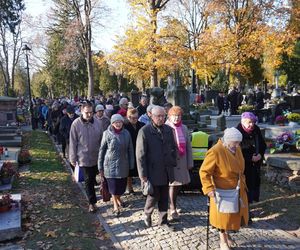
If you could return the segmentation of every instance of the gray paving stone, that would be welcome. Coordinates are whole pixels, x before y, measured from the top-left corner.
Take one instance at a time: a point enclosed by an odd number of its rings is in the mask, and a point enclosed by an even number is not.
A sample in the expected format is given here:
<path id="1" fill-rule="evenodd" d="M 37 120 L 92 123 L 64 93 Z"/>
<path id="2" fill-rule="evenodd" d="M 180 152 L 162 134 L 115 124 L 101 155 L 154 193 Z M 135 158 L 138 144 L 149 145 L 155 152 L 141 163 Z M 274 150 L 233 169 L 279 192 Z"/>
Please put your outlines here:
<path id="1" fill-rule="evenodd" d="M 98 202 L 100 214 L 110 230 L 110 232 L 124 249 L 182 249 L 206 249 L 206 231 L 207 215 L 206 198 L 195 192 L 178 196 L 178 205 L 183 211 L 180 215 L 180 220 L 172 223 L 175 228 L 175 232 L 167 232 L 157 226 L 158 218 L 157 208 L 152 215 L 152 222 L 153 226 L 150 228 L 146 228 L 143 221 L 143 207 L 145 203 L 145 198 L 139 193 L 133 195 L 123 196 L 123 200 L 132 206 L 123 209 L 121 216 L 119 218 L 115 218 L 105 211 L 113 206 L 111 203 Z M 231 235 L 236 244 L 235 250 L 240 249 L 253 249 L 257 250 L 264 249 L 274 249 L 278 250 L 291 249 L 300 249 L 300 240 L 281 230 L 272 228 L 272 225 L 262 221 L 255 221 L 252 226 L 243 228 L 238 232 Z M 209 250 L 219 249 L 219 240 L 218 231 L 210 227 L 209 234 Z"/>

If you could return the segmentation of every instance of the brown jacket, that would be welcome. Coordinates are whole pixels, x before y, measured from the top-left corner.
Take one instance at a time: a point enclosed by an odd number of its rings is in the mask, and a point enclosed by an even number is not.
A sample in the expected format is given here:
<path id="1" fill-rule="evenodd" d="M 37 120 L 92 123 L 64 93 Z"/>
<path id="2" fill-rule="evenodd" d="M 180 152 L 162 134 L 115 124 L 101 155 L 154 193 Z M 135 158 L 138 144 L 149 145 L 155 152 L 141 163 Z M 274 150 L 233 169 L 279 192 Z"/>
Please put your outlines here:
<path id="1" fill-rule="evenodd" d="M 89 122 L 83 121 L 82 117 L 78 117 L 72 124 L 70 132 L 69 157 L 69 159 L 72 164 L 78 162 L 79 166 L 89 167 L 93 166 L 97 166 L 98 154 L 100 146 L 103 133 L 103 130 L 100 123 L 97 119 L 93 119 Z"/>
<path id="2" fill-rule="evenodd" d="M 244 160 L 240 147 L 234 155 L 226 148 L 223 145 L 222 141 L 220 139 L 218 143 L 209 150 L 206 155 L 199 172 L 203 188 L 203 192 L 205 195 L 214 190 L 215 186 L 222 189 L 232 189 L 236 188 L 239 174 L 241 174 L 240 189 L 240 197 L 242 201 L 240 205 L 240 209 L 239 213 L 227 214 L 229 213 L 219 213 L 217 210 L 214 198 L 210 198 L 210 221 L 211 225 L 219 229 L 232 230 L 239 230 L 242 221 L 246 225 L 248 222 L 248 204 L 244 172 Z"/>

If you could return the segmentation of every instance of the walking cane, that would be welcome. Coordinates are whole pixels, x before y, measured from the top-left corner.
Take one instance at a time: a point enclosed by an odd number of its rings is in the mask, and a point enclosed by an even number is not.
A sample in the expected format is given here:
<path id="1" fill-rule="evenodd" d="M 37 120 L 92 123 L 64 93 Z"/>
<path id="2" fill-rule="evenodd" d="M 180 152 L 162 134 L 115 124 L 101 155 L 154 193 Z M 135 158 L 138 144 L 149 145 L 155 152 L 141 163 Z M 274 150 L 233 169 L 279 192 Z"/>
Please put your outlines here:
<path id="1" fill-rule="evenodd" d="M 210 202 L 210 198 L 211 197 L 207 196 L 207 227 L 206 242 L 206 249 L 209 250 L 209 243 L 208 245 L 209 241 L 209 216 Z"/>

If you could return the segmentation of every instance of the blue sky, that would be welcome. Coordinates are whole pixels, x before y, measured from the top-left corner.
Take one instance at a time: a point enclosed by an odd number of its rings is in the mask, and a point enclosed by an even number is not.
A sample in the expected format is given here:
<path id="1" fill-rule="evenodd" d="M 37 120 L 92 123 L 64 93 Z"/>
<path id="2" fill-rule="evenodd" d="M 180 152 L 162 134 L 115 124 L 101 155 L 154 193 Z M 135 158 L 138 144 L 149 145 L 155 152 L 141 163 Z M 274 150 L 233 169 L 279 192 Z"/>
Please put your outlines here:
<path id="1" fill-rule="evenodd" d="M 125 0 L 108 0 L 104 2 L 111 10 L 111 14 L 109 18 L 108 22 L 105 23 L 105 27 L 93 32 L 95 33 L 93 35 L 94 40 L 93 47 L 94 50 L 99 50 L 110 51 L 114 43 L 115 36 L 123 33 L 128 20 L 128 6 Z M 42 15 L 42 17 L 46 17 L 45 13 L 50 9 L 52 1 L 48 0 L 25 0 L 26 9 L 25 12 L 35 17 Z"/>

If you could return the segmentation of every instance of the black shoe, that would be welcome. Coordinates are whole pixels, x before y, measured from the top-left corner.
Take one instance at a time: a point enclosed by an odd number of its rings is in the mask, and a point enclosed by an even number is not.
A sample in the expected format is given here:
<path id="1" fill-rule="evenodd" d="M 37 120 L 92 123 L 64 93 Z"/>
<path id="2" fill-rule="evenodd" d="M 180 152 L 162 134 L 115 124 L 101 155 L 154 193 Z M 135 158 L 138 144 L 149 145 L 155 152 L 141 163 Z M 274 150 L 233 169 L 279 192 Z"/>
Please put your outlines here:
<path id="1" fill-rule="evenodd" d="M 152 226 L 151 216 L 145 216 L 144 221 L 144 222 L 146 226 L 147 228 L 148 226 L 148 228 Z"/>
<path id="2" fill-rule="evenodd" d="M 253 223 L 253 222 L 251 218 L 250 217 L 248 221 L 248 225 L 254 224 Z"/>
<path id="3" fill-rule="evenodd" d="M 159 225 L 159 227 L 166 231 L 173 232 L 175 231 L 174 227 L 172 226 L 168 223 L 164 223 L 164 224 Z"/>
<path id="4" fill-rule="evenodd" d="M 120 207 L 124 208 L 129 206 L 128 205 L 128 204 L 124 202 L 123 201 L 120 205 Z"/>

